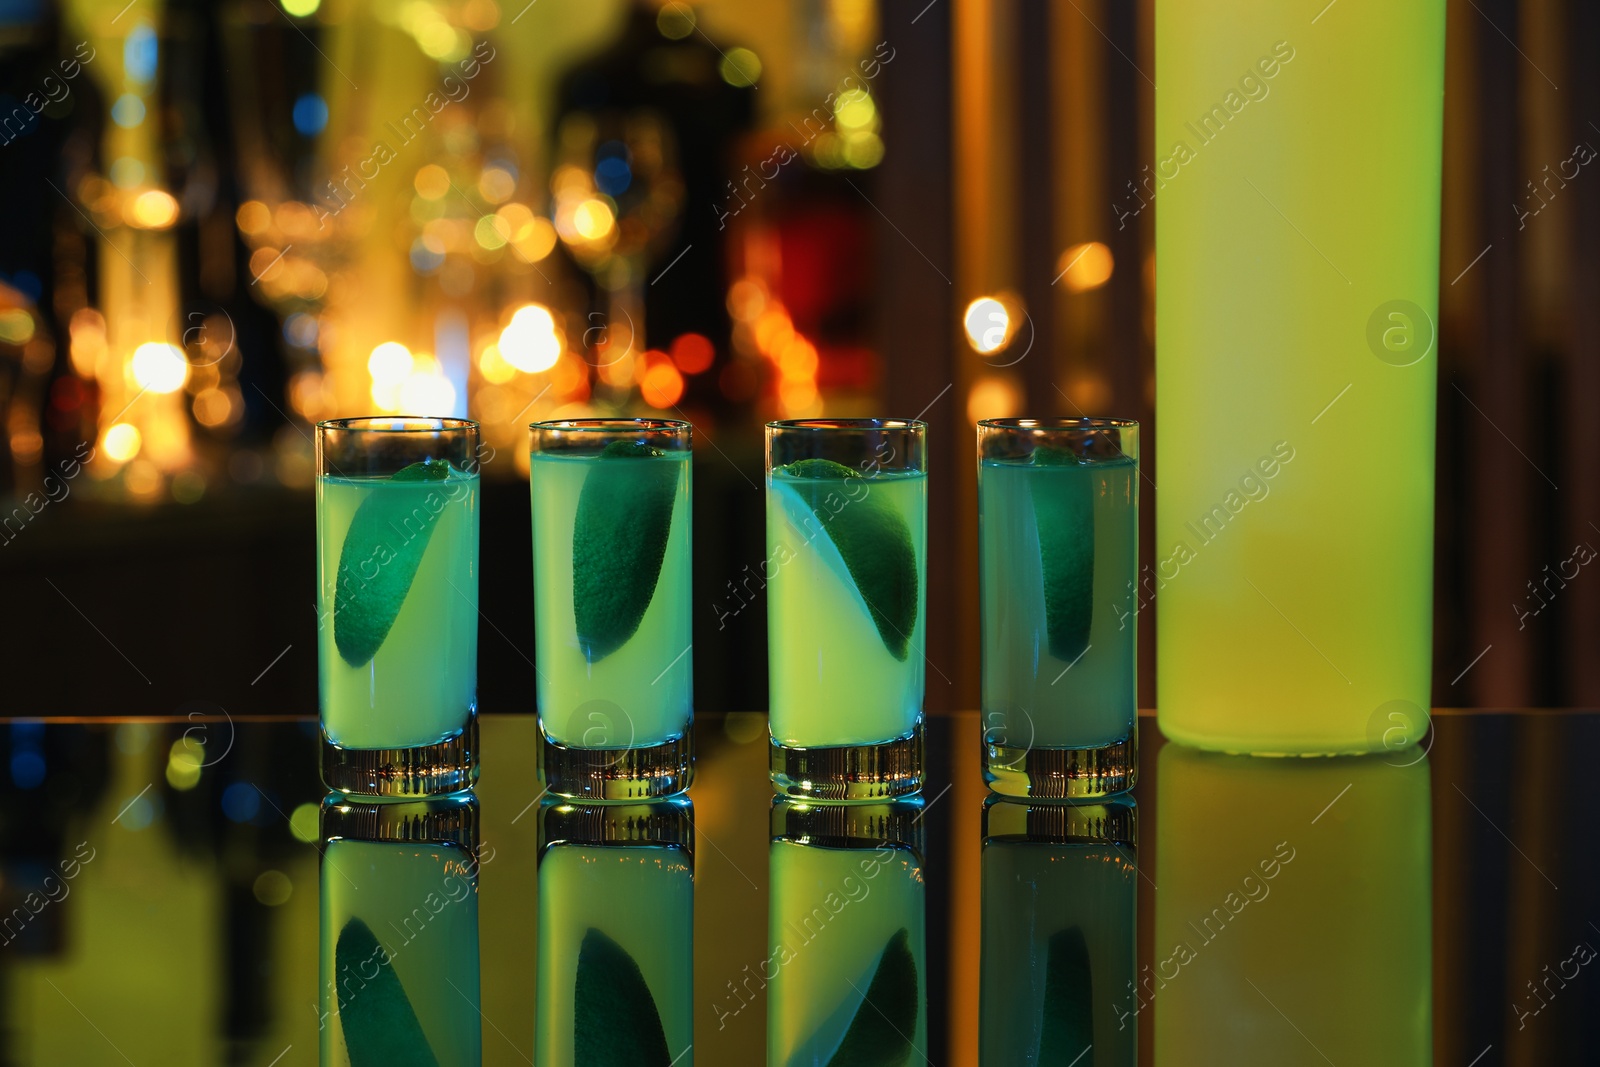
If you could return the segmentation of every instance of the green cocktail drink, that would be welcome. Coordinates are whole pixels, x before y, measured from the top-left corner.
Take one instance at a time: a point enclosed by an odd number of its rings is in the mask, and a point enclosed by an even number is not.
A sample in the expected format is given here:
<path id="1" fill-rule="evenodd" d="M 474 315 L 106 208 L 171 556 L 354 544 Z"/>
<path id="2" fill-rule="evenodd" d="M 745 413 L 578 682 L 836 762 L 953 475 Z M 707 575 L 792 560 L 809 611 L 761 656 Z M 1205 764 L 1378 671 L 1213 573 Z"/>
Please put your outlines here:
<path id="1" fill-rule="evenodd" d="M 1132 787 L 1135 777 L 1138 512 L 1138 425 L 1125 419 L 996 419 L 979 423 L 979 509 L 983 650 L 982 680 L 986 778 L 995 790 L 1020 795 L 1071 796 L 1102 795 Z"/>
<path id="2" fill-rule="evenodd" d="M 760 969 L 767 986 L 767 1063 L 779 1067 L 862 1063 L 906 1065 L 923 1063 L 928 1053 L 927 978 L 925 959 L 925 890 L 921 857 L 913 846 L 922 804 L 802 806 L 778 799 L 773 815 L 775 837 L 770 846 L 769 956 Z"/>
<path id="3" fill-rule="evenodd" d="M 318 648 L 324 779 L 341 792 L 408 795 L 451 791 L 471 783 L 477 777 L 471 730 L 475 713 L 479 528 L 476 424 L 448 419 L 355 419 L 318 426 L 319 473 L 317 483 L 319 622 Z"/>
<path id="4" fill-rule="evenodd" d="M 1132 1067 L 1137 1061 L 1137 1019 L 1126 1004 L 1136 971 L 1137 868 L 1135 854 L 1135 808 L 1130 797 L 1099 803 L 1036 802 L 1031 805 L 993 796 L 985 805 L 985 836 L 982 857 L 982 933 L 980 987 L 980 1062 L 987 1064 L 1062 1064 L 1092 1062 L 1103 1067 Z"/>
<path id="5" fill-rule="evenodd" d="M 584 806 L 546 801 L 541 810 L 543 848 L 538 861 L 538 946 L 536 1060 L 543 1067 L 582 1067 L 589 1064 L 652 1064 L 688 1067 L 693 1061 L 693 878 L 691 808 L 687 797 L 648 805 Z"/>
<path id="6" fill-rule="evenodd" d="M 477 878 L 479 860 L 473 842 L 477 802 L 448 797 L 436 802 L 378 802 L 362 805 L 338 796 L 323 804 L 324 845 L 320 886 L 320 1063 L 326 1067 L 476 1067 L 481 1061 Z M 423 823 L 451 824 L 456 840 L 427 843 L 397 839 L 417 833 Z M 333 836 L 342 833 L 365 833 L 382 841 Z M 413 811 L 409 819 L 383 807 Z M 425 804 L 438 805 L 433 811 L 418 813 Z"/>
<path id="7" fill-rule="evenodd" d="M 1430 702 L 1436 367 L 1445 13 L 1444 0 L 1396 4 L 1338 4 L 1309 12 L 1267 0 L 1158 0 L 1155 21 L 1155 209 L 1160 497 L 1152 568 L 1141 580 L 1141 597 L 1157 597 L 1158 706 L 1164 735 L 1195 747 L 1263 755 L 1372 752 L 1421 739 Z M 1397 701 L 1414 709 L 1401 725 L 1379 710 Z"/>
<path id="8" fill-rule="evenodd" d="M 544 744 L 543 768 L 551 790 L 562 795 L 635 798 L 674 792 L 688 784 L 692 708 L 691 473 L 689 424 L 660 420 L 573 420 L 534 424 L 530 468 L 539 718 Z"/>
<path id="9" fill-rule="evenodd" d="M 920 424 L 893 420 L 805 420 L 768 425 L 767 560 L 771 740 L 775 781 L 787 791 L 825 797 L 889 796 L 913 790 L 921 784 L 921 732 L 924 677 L 927 482 Z"/>

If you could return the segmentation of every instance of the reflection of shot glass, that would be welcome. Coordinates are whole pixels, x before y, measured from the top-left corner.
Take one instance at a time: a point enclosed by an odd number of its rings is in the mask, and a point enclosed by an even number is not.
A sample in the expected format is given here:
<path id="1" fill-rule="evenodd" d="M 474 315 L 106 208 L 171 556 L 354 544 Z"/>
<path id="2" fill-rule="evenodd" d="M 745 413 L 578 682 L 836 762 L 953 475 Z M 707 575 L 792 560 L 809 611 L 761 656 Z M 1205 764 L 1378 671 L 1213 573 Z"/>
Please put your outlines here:
<path id="1" fill-rule="evenodd" d="M 493 857 L 478 853 L 478 802 L 468 793 L 417 800 L 363 800 L 340 795 L 329 796 L 322 805 L 319 1004 L 321 1065 L 428 1063 L 444 1067 L 476 1067 L 481 1061 L 478 888 L 478 865 Z"/>
<path id="2" fill-rule="evenodd" d="M 577 1067 L 589 1064 L 690 1064 L 693 1039 L 693 807 L 685 795 L 644 804 L 586 803 L 548 799 L 541 804 L 538 886 L 536 1061 L 545 1067 Z"/>
<path id="3" fill-rule="evenodd" d="M 780 791 L 826 799 L 869 799 L 900 795 L 920 789 L 923 781 L 923 731 L 926 499 L 925 423 L 890 419 L 818 419 L 769 423 L 766 430 L 768 636 L 770 685 L 771 774 Z"/>
<path id="4" fill-rule="evenodd" d="M 455 791 L 476 782 L 476 678 L 479 520 L 478 424 L 461 419 L 380 417 L 328 421 L 317 425 L 317 486 L 319 662 L 323 778 L 328 787 L 346 793 L 409 796 Z"/>
<path id="5" fill-rule="evenodd" d="M 769 957 L 761 963 L 761 977 L 767 985 L 767 1063 L 804 1067 L 849 1063 L 924 1063 L 928 1054 L 925 885 L 922 854 L 922 797 L 863 804 L 816 804 L 780 797 L 773 800 L 769 857 Z"/>
<path id="6" fill-rule="evenodd" d="M 1101 796 L 1132 788 L 1137 774 L 1136 682 L 1138 499 L 1138 424 L 1127 419 L 984 419 L 978 427 L 983 714 L 986 781 L 1000 793 L 1049 797 Z"/>
<path id="7" fill-rule="evenodd" d="M 1131 796 L 1089 802 L 1016 800 L 992 795 L 985 804 L 982 867 L 980 1003 L 980 1062 L 1002 1064 L 1090 1062 L 1085 1050 L 1093 1047 L 1092 1063 L 1109 1067 L 1134 1067 L 1137 1061 L 1136 938 L 1136 810 Z"/>
<path id="8" fill-rule="evenodd" d="M 677 793 L 688 786 L 692 770 L 691 535 L 691 427 L 687 422 L 639 419 L 587 419 L 533 423 L 530 470 L 533 534 L 538 712 L 542 743 L 542 769 L 548 789 L 557 795 L 603 799 L 638 799 Z"/>

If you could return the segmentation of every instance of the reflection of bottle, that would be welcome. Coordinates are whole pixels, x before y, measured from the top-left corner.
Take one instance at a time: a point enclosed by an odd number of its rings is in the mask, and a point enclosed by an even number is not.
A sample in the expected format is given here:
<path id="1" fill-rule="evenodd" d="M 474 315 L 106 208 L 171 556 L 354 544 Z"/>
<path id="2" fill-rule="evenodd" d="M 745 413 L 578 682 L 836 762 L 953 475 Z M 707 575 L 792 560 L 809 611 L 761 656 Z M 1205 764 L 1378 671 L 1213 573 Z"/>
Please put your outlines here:
<path id="1" fill-rule="evenodd" d="M 1157 596 L 1159 723 L 1166 737 L 1197 746 L 1236 752 L 1314 754 L 1392 749 L 1422 738 L 1429 704 L 1435 392 L 1445 0 L 1390 4 L 1288 5 L 1266 0 L 1158 0 L 1155 24 L 1156 262 L 1160 496 L 1153 567 L 1141 580 L 1140 597 Z M 1414 706 L 1400 730 L 1368 726 L 1379 707 L 1399 700 Z"/>
<path id="2" fill-rule="evenodd" d="M 542 806 L 538 876 L 538 949 L 536 1058 L 541 1067 L 596 1064 L 670 1064 L 686 1067 L 692 1063 L 693 923 L 693 807 L 685 795 L 646 804 L 578 804 L 547 799 Z"/>
<path id="3" fill-rule="evenodd" d="M 919 818 L 925 805 L 920 797 L 888 803 L 840 805 L 774 800 L 770 854 L 769 957 L 761 965 L 761 982 L 768 987 L 767 1063 L 779 1067 L 849 1063 L 920 1064 L 927 1056 L 927 986 L 925 964 L 925 895 Z"/>
<path id="4" fill-rule="evenodd" d="M 1135 1011 L 1155 1008 L 1155 1062 L 1159 1067 L 1330 1062 L 1378 1067 L 1420 1067 L 1431 1062 L 1431 826 L 1429 769 L 1421 752 L 1335 760 L 1269 760 L 1213 755 L 1167 744 L 1158 759 L 1155 961 L 1142 969 L 1130 998 Z"/>
<path id="5" fill-rule="evenodd" d="M 320 967 L 321 1062 L 323 1067 L 476 1066 L 481 1060 L 477 879 L 478 863 L 493 857 L 480 855 L 477 846 L 478 806 L 471 794 L 457 794 L 420 801 L 358 801 L 331 795 L 322 806 L 321 938 Z"/>
<path id="6" fill-rule="evenodd" d="M 993 796 L 986 802 L 982 871 L 982 913 L 980 1063 L 997 1065 L 1094 1064 L 1098 1067 L 1132 1067 L 1136 1062 L 1137 1021 L 1125 1003 L 1134 980 L 1136 952 L 1136 809 L 1131 796 L 1093 803 L 1037 802 L 1030 804 Z"/>

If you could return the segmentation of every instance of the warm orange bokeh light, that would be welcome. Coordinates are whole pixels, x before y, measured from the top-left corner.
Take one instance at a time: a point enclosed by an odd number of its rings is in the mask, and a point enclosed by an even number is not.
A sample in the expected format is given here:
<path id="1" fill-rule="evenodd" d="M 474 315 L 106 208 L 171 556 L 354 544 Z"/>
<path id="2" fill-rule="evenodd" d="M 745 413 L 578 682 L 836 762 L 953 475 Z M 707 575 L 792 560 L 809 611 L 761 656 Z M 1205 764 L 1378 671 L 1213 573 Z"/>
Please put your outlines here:
<path id="1" fill-rule="evenodd" d="M 684 389 L 684 379 L 676 367 L 669 361 L 651 362 L 639 381 L 640 393 L 645 402 L 654 408 L 665 409 L 673 407 L 682 396 Z"/>
<path id="2" fill-rule="evenodd" d="M 710 368 L 715 359 L 715 350 L 709 339 L 698 333 L 684 333 L 674 340 L 670 350 L 671 358 L 681 372 L 688 374 L 700 373 Z"/>

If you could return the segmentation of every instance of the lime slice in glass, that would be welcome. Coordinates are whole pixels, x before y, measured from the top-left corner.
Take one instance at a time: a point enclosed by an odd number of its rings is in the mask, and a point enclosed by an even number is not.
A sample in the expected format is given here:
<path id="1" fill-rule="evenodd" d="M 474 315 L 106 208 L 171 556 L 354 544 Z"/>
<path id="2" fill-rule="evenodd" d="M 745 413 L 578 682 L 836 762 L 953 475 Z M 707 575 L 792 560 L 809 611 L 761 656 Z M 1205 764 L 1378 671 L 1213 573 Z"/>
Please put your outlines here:
<path id="1" fill-rule="evenodd" d="M 573 530 L 573 601 L 578 642 L 587 661 L 593 663 L 616 651 L 636 632 L 653 597 L 660 574 L 670 532 L 682 460 L 664 458 L 667 453 L 638 441 L 615 441 L 605 447 L 590 468 L 580 493 Z"/>
<path id="2" fill-rule="evenodd" d="M 334 615 L 334 638 L 341 657 L 352 667 L 361 668 L 373 658 L 394 624 L 419 567 L 437 521 L 450 500 L 442 490 L 426 485 L 447 480 L 452 470 L 446 461 L 425 461 L 409 465 L 387 479 L 390 483 L 417 483 L 393 490 L 378 481 L 357 509 L 344 538 L 338 568 Z"/>
<path id="3" fill-rule="evenodd" d="M 1071 664 L 1088 648 L 1092 617 L 1094 564 L 1094 500 L 1092 480 L 1080 471 L 1077 454 L 1065 449 L 1039 445 L 1032 454 L 1033 467 L 1066 469 L 1042 471 L 1029 478 L 1037 527 L 1043 577 L 1048 645 L 1051 656 Z"/>
<path id="4" fill-rule="evenodd" d="M 897 660 L 905 660 L 916 621 L 919 592 L 917 562 L 911 534 L 903 515 L 882 496 L 873 492 L 872 481 L 850 467 L 828 460 L 808 458 L 774 469 L 774 486 L 790 495 L 785 504 L 797 528 L 808 534 L 819 520 L 888 650 Z M 859 480 L 860 486 L 842 486 L 849 480 Z"/>
<path id="5" fill-rule="evenodd" d="M 352 917 L 340 932 L 335 950 L 335 974 L 361 976 L 366 982 L 348 994 L 339 1006 L 338 1014 L 351 1067 L 438 1067 L 438 1061 L 430 1047 L 413 1008 L 387 956 L 364 921 Z M 364 978 L 369 971 L 377 972 L 372 978 Z"/>

